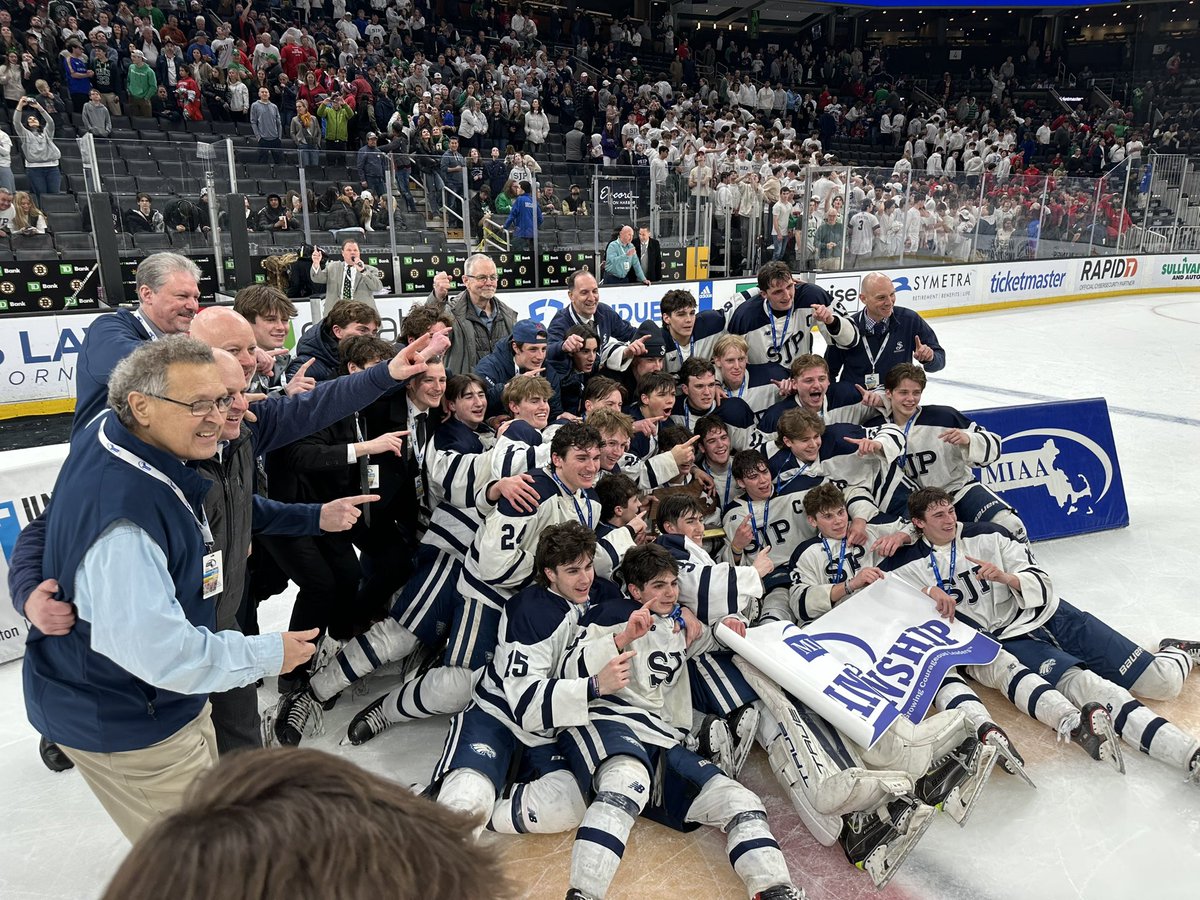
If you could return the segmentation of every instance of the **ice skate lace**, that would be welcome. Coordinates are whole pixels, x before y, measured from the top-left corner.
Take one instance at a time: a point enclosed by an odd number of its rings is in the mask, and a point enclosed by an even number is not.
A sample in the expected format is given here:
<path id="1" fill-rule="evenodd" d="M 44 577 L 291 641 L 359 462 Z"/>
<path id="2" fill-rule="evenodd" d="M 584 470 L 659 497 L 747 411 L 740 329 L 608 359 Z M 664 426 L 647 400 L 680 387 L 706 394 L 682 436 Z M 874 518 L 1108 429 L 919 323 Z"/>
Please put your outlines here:
<path id="1" fill-rule="evenodd" d="M 322 704 L 314 698 L 310 692 L 306 690 L 296 700 L 292 705 L 288 713 L 287 724 L 303 735 L 316 736 L 324 733 Z"/>
<path id="2" fill-rule="evenodd" d="M 1070 742 L 1071 738 L 1073 732 L 1080 727 L 1082 721 L 1080 712 L 1076 711 L 1075 713 L 1066 715 L 1058 724 L 1056 741 L 1062 743 Z"/>
<path id="3" fill-rule="evenodd" d="M 364 716 L 363 721 L 368 727 L 373 735 L 377 735 L 383 732 L 390 724 L 383 710 L 383 705 L 381 704 L 366 712 Z"/>

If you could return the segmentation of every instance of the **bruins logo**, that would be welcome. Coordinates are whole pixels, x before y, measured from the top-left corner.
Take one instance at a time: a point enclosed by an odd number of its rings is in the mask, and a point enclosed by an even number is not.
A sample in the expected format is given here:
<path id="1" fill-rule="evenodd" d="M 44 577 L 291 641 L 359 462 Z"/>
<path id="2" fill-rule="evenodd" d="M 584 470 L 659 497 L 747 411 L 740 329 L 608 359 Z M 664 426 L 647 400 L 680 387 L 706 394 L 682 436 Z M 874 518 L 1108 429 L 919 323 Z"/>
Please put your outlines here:
<path id="1" fill-rule="evenodd" d="M 42 296 L 37 301 L 40 308 L 50 310 L 53 306 L 53 302 L 51 298 L 47 296 Z"/>
<path id="2" fill-rule="evenodd" d="M 9 281 L 0 282 L 0 293 L 9 294 L 15 293 L 15 284 Z"/>
<path id="3" fill-rule="evenodd" d="M 34 263 L 33 270 L 34 274 L 40 278 L 46 276 L 48 273 L 48 268 L 45 264 L 39 263 Z"/>

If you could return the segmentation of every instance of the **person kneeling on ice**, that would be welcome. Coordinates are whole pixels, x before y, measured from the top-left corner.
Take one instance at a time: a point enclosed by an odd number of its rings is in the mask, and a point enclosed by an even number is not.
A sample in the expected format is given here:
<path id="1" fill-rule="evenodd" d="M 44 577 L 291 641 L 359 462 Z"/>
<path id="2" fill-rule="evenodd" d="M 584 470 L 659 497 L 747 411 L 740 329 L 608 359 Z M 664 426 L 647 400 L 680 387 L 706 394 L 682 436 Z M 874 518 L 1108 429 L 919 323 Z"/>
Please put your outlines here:
<path id="1" fill-rule="evenodd" d="M 584 638 L 570 650 L 563 670 L 576 672 L 597 644 L 612 646 L 615 637 L 640 620 L 645 632 L 634 644 L 627 686 L 589 701 L 589 723 L 565 730 L 559 743 L 590 803 L 577 832 L 572 852 L 568 900 L 599 900 L 606 895 L 636 818 L 641 814 L 678 830 L 691 830 L 706 823 L 726 831 L 728 857 L 751 896 L 771 900 L 797 900 L 805 895 L 793 885 L 782 853 L 768 826 L 762 800 L 685 746 L 692 717 L 686 656 L 714 645 L 709 631 L 688 646 L 685 628 L 680 625 L 678 565 L 666 549 L 650 543 L 627 551 L 620 568 L 630 596 L 596 604 L 583 616 Z"/>
<path id="2" fill-rule="evenodd" d="M 1164 640 L 1158 653 L 1151 654 L 1094 616 L 1057 597 L 1049 574 L 1035 564 L 1030 549 L 994 523 L 960 524 L 952 495 L 938 488 L 921 488 L 908 498 L 909 514 L 922 539 L 881 563 L 881 568 L 923 591 L 946 619 L 958 617 L 993 638 L 1028 668 L 1040 673 L 1076 706 L 1098 702 L 1114 712 L 1112 729 L 1134 747 L 1187 773 L 1189 782 L 1200 785 L 1200 742 L 1140 703 L 1131 693 L 1155 699 L 1171 699 L 1178 695 L 1200 652 L 1200 642 Z"/>

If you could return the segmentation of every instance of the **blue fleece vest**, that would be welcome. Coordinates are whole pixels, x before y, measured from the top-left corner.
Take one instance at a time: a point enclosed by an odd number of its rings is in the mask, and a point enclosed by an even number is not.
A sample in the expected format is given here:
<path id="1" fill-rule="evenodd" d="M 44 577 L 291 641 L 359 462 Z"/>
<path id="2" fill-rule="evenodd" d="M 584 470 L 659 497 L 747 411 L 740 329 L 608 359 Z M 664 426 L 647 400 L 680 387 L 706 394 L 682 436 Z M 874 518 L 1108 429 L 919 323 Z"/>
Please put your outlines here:
<path id="1" fill-rule="evenodd" d="M 102 426 L 107 439 L 126 449 L 173 480 L 198 516 L 211 483 L 170 455 L 145 443 L 124 428 L 110 411 L 78 430 L 55 486 L 43 560 L 43 577 L 59 580 L 61 600 L 71 601 L 75 594 L 75 578 L 82 559 L 101 533 L 117 520 L 128 519 L 144 530 L 163 551 L 176 589 L 175 598 L 192 625 L 215 630 L 215 602 L 202 599 L 201 571 L 205 550 L 196 519 L 169 487 L 113 455 L 97 438 Z M 69 635 L 49 637 L 31 628 L 24 663 L 24 691 L 29 722 L 43 735 L 68 747 L 94 752 L 116 752 L 148 747 L 171 736 L 200 713 L 207 695 L 185 695 L 151 686 L 91 649 L 91 623 L 79 617 Z M 130 633 L 130 641 L 154 641 L 155 634 Z"/>

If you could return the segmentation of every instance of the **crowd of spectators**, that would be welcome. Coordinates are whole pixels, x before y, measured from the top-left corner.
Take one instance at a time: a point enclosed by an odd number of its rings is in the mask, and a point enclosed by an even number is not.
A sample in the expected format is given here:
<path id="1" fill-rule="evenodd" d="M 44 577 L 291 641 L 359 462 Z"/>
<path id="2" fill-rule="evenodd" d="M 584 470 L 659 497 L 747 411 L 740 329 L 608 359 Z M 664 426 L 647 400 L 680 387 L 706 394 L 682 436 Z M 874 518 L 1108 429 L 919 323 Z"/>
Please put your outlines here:
<path id="1" fill-rule="evenodd" d="M 522 245 L 545 216 L 589 215 L 590 175 L 600 168 L 627 173 L 639 183 L 639 214 L 648 214 L 651 188 L 660 211 L 699 198 L 711 204 L 717 245 L 727 233 L 743 268 L 770 256 L 829 267 L 845 265 L 847 256 L 884 260 L 904 254 L 935 258 L 1009 257 L 1035 253 L 1040 240 L 1114 244 L 1131 224 L 1123 165 L 1138 165 L 1150 149 L 1183 153 L 1195 144 L 1196 113 L 1183 96 L 1193 84 L 1189 60 L 1174 52 L 1160 75 L 1133 90 L 1131 102 L 1053 108 L 1043 86 L 1052 60 L 1035 45 L 1017 59 L 918 84 L 890 69 L 885 49 L 830 45 L 804 37 L 783 46 L 679 30 L 670 11 L 655 23 L 481 1 L 447 4 L 440 14 L 424 0 L 250 4 L 219 0 L 142 0 L 120 3 L 23 0 L 0 12 L 0 82 L 35 198 L 61 190 L 53 129 L 67 121 L 102 138 L 113 134 L 113 116 L 170 129 L 201 121 L 234 123 L 256 150 L 242 158 L 277 167 L 278 189 L 250 204 L 246 225 L 257 232 L 296 229 L 306 211 L 321 230 L 385 230 L 393 214 L 406 226 L 422 204 L 427 219 L 469 220 L 474 238 L 503 233 Z M 335 168 L 338 184 L 300 197 L 288 173 L 296 166 Z M 118 216 L 128 232 L 169 230 L 167 209 L 146 219 L 140 195 Z M 196 229 L 208 227 L 204 204 L 188 200 Z M 0 138 L 0 185 L 6 181 L 4 138 Z M 1095 80 L 1085 66 L 1076 83 Z"/>

